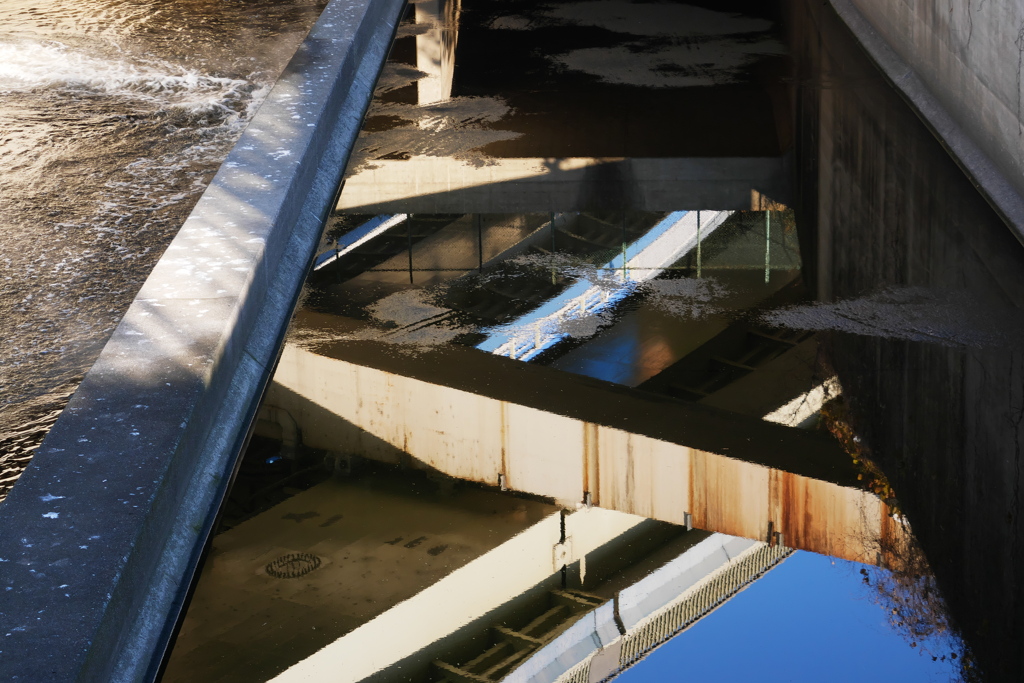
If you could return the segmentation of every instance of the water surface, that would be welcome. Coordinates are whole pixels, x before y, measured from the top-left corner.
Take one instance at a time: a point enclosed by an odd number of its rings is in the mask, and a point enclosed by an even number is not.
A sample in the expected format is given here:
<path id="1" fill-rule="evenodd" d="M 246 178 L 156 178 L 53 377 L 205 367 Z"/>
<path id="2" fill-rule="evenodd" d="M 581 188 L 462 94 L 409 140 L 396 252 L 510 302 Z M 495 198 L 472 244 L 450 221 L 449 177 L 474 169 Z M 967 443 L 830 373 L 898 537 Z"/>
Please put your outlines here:
<path id="1" fill-rule="evenodd" d="M 0 340 L 0 497 L 11 486 L 77 382 L 91 364 L 150 271 L 324 5 L 321 0 L 277 2 L 149 1 L 80 0 L 44 4 L 15 0 L 0 5 L 0 251 Z"/>
<path id="2" fill-rule="evenodd" d="M 932 521 L 939 498 L 886 458 L 905 444 L 926 444 L 942 417 L 904 425 L 900 441 L 870 438 L 892 418 L 884 375 L 900 369 L 871 363 L 893 351 L 958 361 L 1015 352 L 1013 312 L 977 264 L 1019 260 L 964 178 L 955 179 L 935 142 L 849 44 L 804 3 L 528 3 L 418 2 L 399 30 L 286 346 L 217 537 L 167 670 L 172 680 L 301 680 L 331 671 L 352 681 L 560 680 L 658 680 L 684 670 L 689 644 L 711 661 L 739 660 L 735 635 L 766 627 L 792 650 L 784 662 L 769 645 L 755 663 L 783 680 L 820 680 L 888 670 L 909 681 L 976 677 L 970 610 L 947 610 L 967 593 L 990 598 L 1003 588 L 958 587 L 955 560 L 933 575 L 933 561 L 952 550 Z M 984 240 L 1006 246 L 954 263 L 943 255 L 935 273 L 898 239 L 886 250 L 884 236 L 912 224 L 936 256 L 956 253 L 946 242 L 960 214 L 935 209 L 949 221 L 892 223 L 870 188 L 879 168 L 859 161 L 861 152 L 900 185 L 931 173 L 947 191 L 934 195 L 920 182 L 903 207 L 963 204 L 985 224 Z M 680 475 L 666 464 L 660 480 L 638 467 L 646 437 L 719 455 L 745 474 L 708 476 L 707 498 L 727 502 L 696 524 L 697 508 L 633 515 Z M 786 499 L 809 533 L 785 535 L 770 520 L 741 539 L 716 533 L 760 518 L 759 469 L 784 450 L 789 473 L 835 487 L 836 497 Z M 407 520 L 476 496 L 494 501 L 439 531 Z M 477 534 L 505 525 L 503 509 L 551 504 L 518 533 L 475 546 Z M 863 526 L 830 527 L 838 501 L 855 500 Z M 699 553 L 710 543 L 737 543 L 717 566 Z M 472 545 L 475 550 L 439 574 L 438 558 Z M 303 566 L 302 577 L 275 578 L 276 561 Z M 881 136 L 861 149 L 847 133 L 862 127 Z M 366 514 L 393 532 L 357 535 Z M 845 560 L 792 552 L 786 542 L 834 553 Z M 346 496 L 329 493 L 356 489 L 365 507 L 349 512 Z M 699 581 L 673 574 L 688 563 L 702 566 Z M 586 461 L 582 487 L 564 474 Z M 990 382 L 977 390 L 1006 410 Z M 835 153 L 834 165 L 817 166 L 824 149 Z M 386 481 L 407 487 L 400 503 Z M 604 537 L 587 526 L 599 514 Z M 522 466 L 530 448 L 544 456 Z M 868 523 L 883 509 L 882 531 Z M 342 605 L 323 613 L 320 599 Z"/>

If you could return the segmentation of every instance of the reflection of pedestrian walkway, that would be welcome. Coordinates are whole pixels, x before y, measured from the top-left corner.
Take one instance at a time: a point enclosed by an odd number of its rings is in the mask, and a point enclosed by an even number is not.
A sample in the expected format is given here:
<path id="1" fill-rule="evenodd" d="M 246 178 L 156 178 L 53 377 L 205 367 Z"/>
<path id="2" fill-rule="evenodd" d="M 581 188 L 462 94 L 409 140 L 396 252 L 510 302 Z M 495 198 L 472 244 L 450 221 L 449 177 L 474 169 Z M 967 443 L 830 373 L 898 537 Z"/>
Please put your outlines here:
<path id="1" fill-rule="evenodd" d="M 698 240 L 710 234 L 722 224 L 731 212 L 721 211 L 704 212 L 703 227 L 699 211 L 677 211 L 669 214 L 629 245 L 620 241 L 621 254 L 594 270 L 597 282 L 581 279 L 541 306 L 494 331 L 476 348 L 510 358 L 528 361 L 571 335 L 567 329 L 585 319 L 607 313 L 618 303 L 635 291 L 637 284 L 656 278 L 667 268 L 697 246 Z"/>
<path id="2" fill-rule="evenodd" d="M 517 615 L 518 622 L 527 624 L 516 631 L 500 625 L 490 627 L 490 641 L 493 645 L 460 666 L 439 659 L 432 662 L 447 683 L 502 681 L 508 683 L 594 683 L 610 679 L 708 614 L 793 552 L 788 549 L 713 533 L 674 558 L 644 575 L 627 578 L 620 574 L 585 591 L 550 591 L 548 601 L 540 601 L 534 609 Z"/>
<path id="3" fill-rule="evenodd" d="M 552 681 L 565 673 L 614 672 L 694 622 L 791 552 L 782 547 L 680 527 L 613 511 L 582 507 L 572 513 L 500 492 L 460 487 L 441 490 L 422 477 L 380 471 L 322 483 L 218 536 L 168 667 L 164 681 L 334 680 L 339 681 Z"/>
<path id="4" fill-rule="evenodd" d="M 627 669 L 714 610 L 791 554 L 792 550 L 715 534 L 666 565 L 618 594 L 615 605 L 624 633 L 596 649 L 590 649 L 603 627 L 606 638 L 608 631 L 608 604 L 604 605 L 604 615 L 600 610 L 593 612 L 594 626 L 578 624 L 542 650 L 506 679 L 507 683 L 548 680 L 590 648 L 589 654 L 558 678 L 559 683 L 594 683 L 612 678 Z"/>

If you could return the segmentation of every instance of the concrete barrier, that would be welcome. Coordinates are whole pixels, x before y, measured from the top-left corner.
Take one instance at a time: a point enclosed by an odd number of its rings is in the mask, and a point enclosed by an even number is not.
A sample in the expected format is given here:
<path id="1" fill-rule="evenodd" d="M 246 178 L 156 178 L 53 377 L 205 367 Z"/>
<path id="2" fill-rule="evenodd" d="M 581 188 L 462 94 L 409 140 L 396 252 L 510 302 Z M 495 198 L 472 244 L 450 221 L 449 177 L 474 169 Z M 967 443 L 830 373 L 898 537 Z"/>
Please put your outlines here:
<path id="1" fill-rule="evenodd" d="M 0 509 L 0 679 L 20 681 L 135 681 L 155 678 L 257 404 L 275 362 L 281 340 L 394 31 L 403 3 L 399 0 L 332 0 L 152 273 L 63 414 Z"/>

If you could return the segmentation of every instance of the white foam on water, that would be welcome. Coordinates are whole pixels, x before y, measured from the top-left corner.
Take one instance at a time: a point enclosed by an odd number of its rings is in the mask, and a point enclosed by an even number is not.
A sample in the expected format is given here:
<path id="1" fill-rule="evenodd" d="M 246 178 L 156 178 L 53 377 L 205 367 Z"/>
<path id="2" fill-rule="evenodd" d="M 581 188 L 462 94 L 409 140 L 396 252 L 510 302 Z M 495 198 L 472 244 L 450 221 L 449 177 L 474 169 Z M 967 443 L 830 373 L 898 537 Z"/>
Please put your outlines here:
<path id="1" fill-rule="evenodd" d="M 21 39 L 0 36 L 0 94 L 54 90 L 76 91 L 80 93 L 111 96 L 148 104 L 160 108 L 177 108 L 200 113 L 210 110 L 225 108 L 235 111 L 244 106 L 254 86 L 247 80 L 211 76 L 183 66 L 160 60 L 110 56 L 70 47 L 57 41 Z"/>

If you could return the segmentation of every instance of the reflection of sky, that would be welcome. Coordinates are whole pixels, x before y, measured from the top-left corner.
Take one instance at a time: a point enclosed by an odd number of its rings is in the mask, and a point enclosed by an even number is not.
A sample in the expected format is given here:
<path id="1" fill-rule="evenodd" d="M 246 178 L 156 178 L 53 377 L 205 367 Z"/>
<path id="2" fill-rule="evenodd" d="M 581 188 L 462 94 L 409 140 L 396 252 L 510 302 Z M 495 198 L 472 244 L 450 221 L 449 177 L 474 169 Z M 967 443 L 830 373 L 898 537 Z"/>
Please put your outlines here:
<path id="1" fill-rule="evenodd" d="M 799 551 L 735 597 L 617 678 L 615 683 L 633 683 L 655 681 L 759 681 L 946 681 L 959 679 L 957 662 L 932 661 L 932 655 L 949 654 L 939 642 L 924 643 L 931 648 L 931 655 L 915 649 L 888 625 L 883 609 L 872 601 L 872 588 L 863 585 L 858 564 Z"/>
<path id="2" fill-rule="evenodd" d="M 643 367 L 639 357 L 642 351 L 641 341 L 639 337 L 640 329 L 638 325 L 616 325 L 600 339 L 600 349 L 595 353 L 583 353 L 573 362 L 562 363 L 561 369 L 606 381 L 630 386 L 634 385 L 638 366 Z"/>

